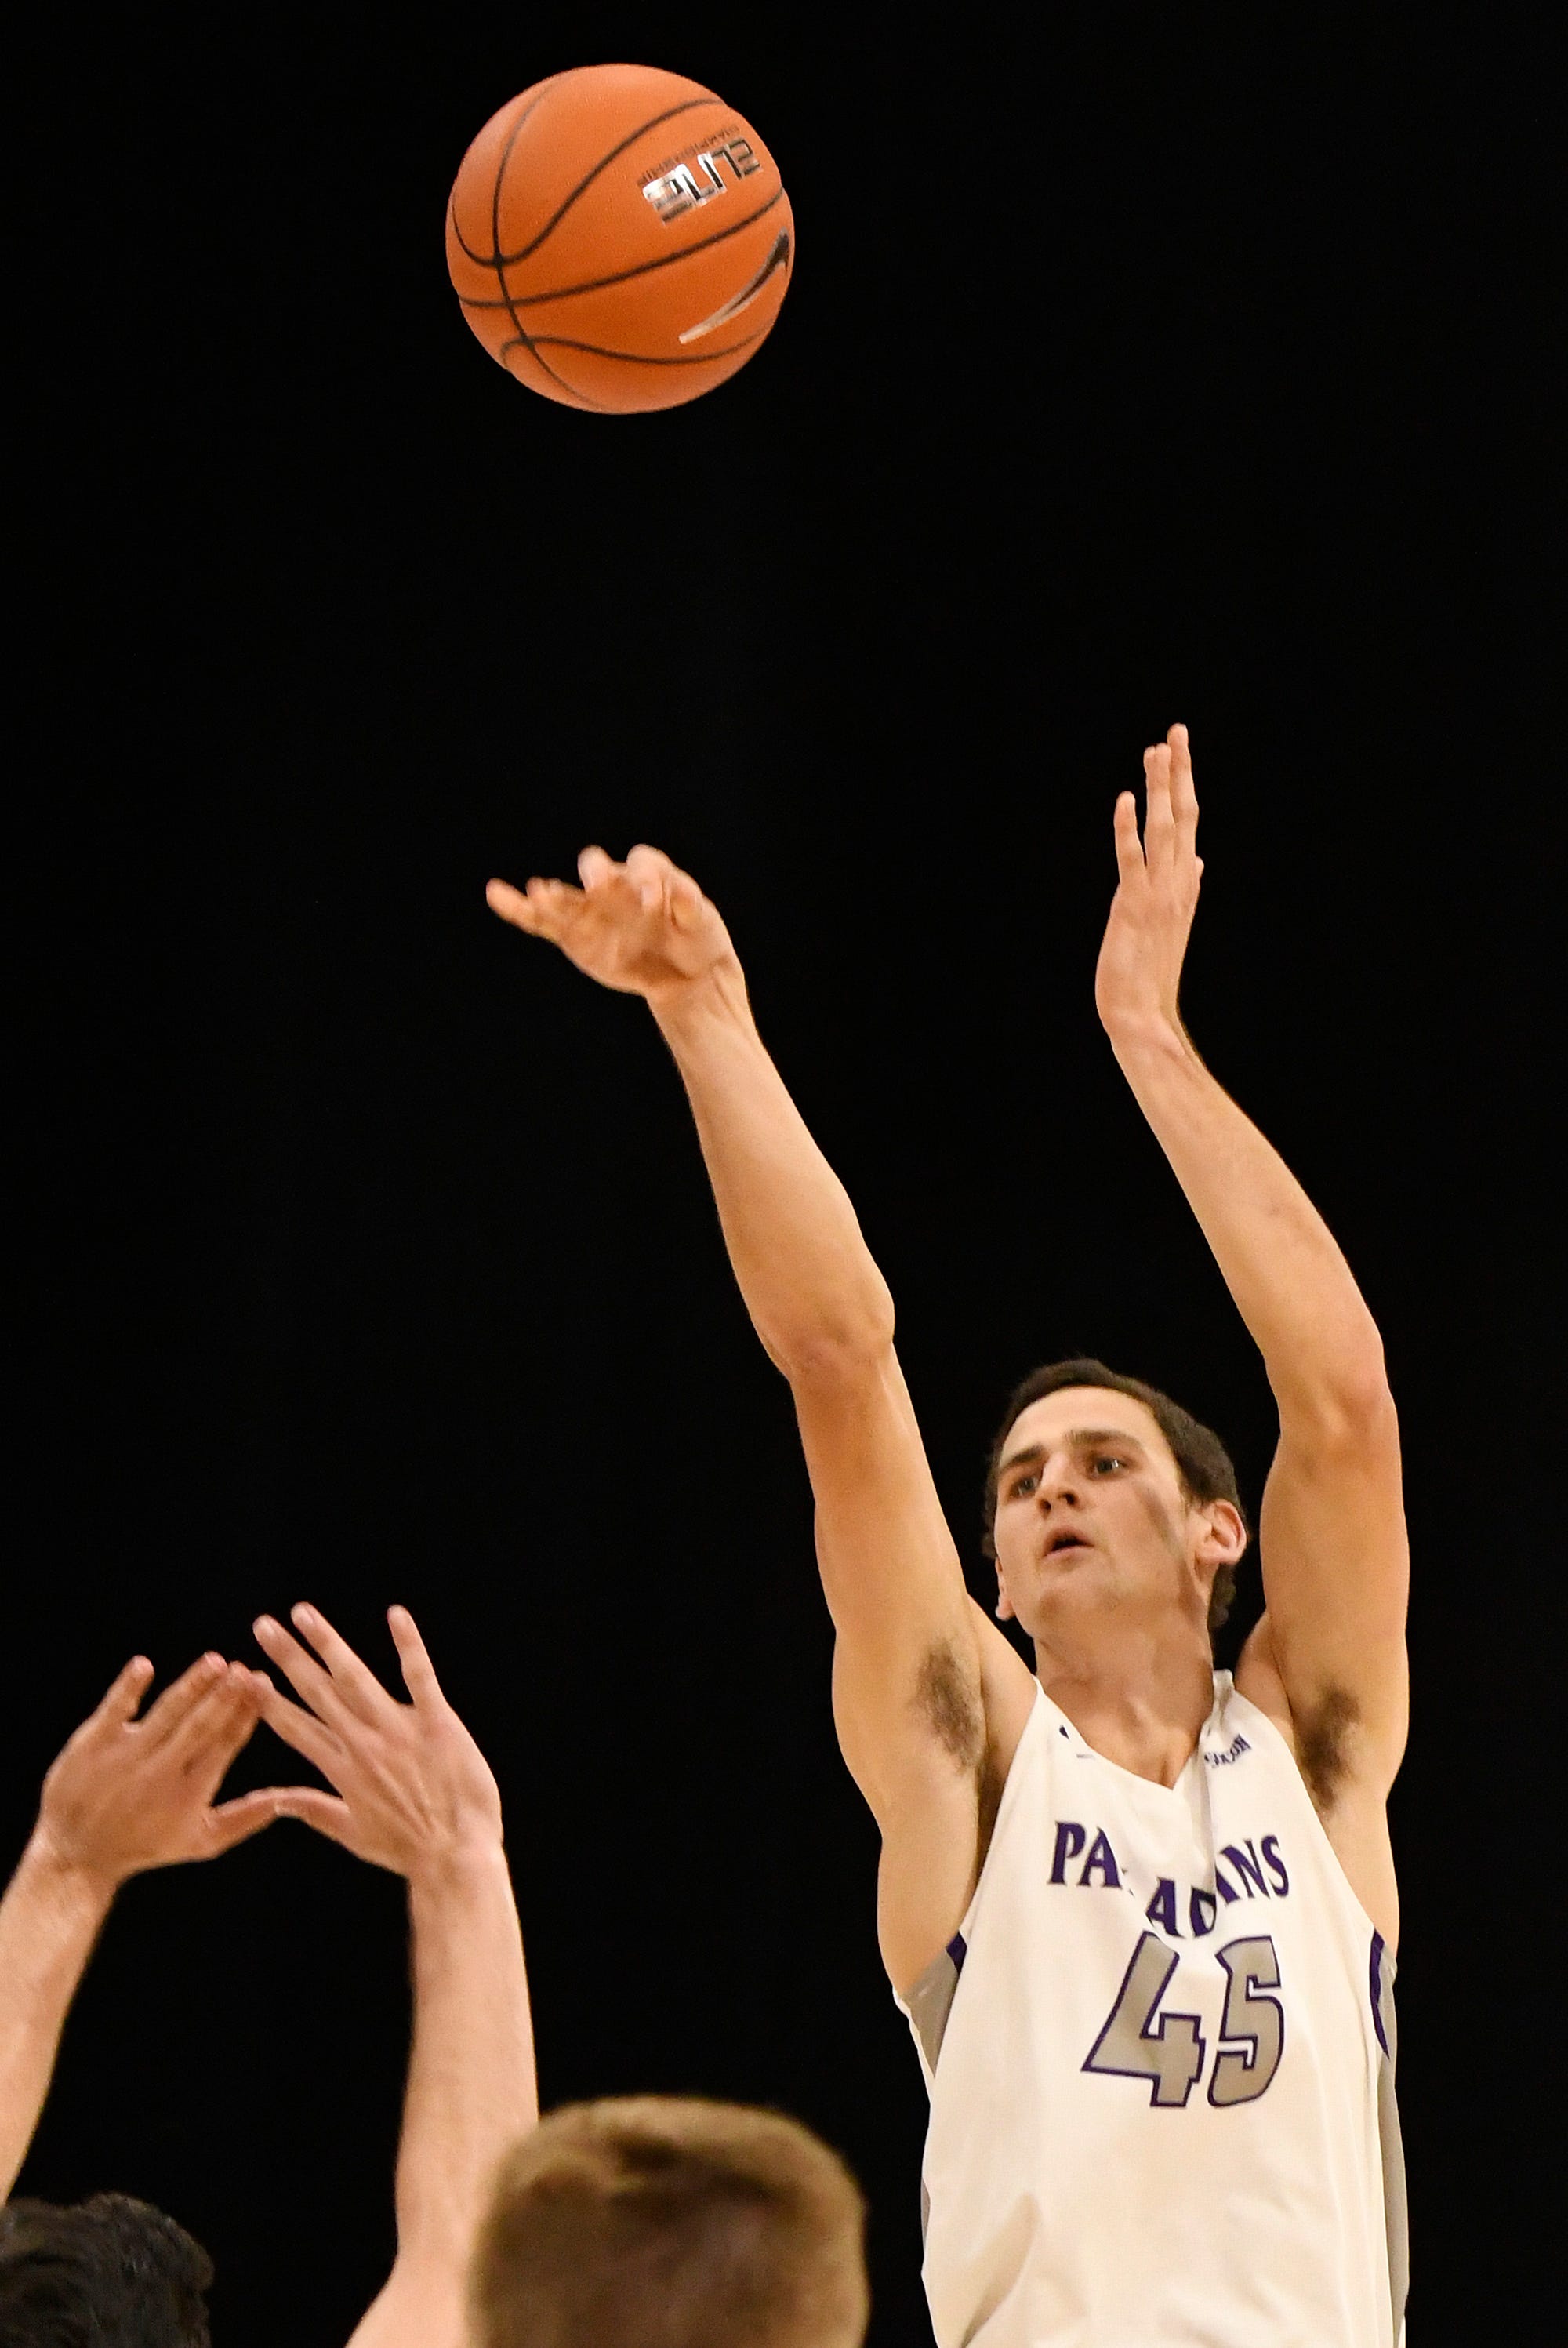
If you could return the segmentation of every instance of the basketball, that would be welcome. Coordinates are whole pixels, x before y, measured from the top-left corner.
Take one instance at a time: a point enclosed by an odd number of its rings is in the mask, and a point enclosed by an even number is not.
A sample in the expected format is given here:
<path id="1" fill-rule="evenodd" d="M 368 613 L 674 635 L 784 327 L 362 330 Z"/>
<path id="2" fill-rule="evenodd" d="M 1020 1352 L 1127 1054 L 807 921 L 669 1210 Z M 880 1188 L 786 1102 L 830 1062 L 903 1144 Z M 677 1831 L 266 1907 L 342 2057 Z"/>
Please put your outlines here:
<path id="1" fill-rule="evenodd" d="M 652 67 L 607 64 L 569 70 L 523 90 L 487 123 L 464 157 L 447 203 L 447 265 L 466 321 L 486 348 L 520 383 L 553 400 L 586 410 L 628 414 L 688 403 L 733 376 L 760 346 L 777 316 L 794 268 L 794 220 L 777 165 L 754 129 L 711 91 L 683 77 Z"/>

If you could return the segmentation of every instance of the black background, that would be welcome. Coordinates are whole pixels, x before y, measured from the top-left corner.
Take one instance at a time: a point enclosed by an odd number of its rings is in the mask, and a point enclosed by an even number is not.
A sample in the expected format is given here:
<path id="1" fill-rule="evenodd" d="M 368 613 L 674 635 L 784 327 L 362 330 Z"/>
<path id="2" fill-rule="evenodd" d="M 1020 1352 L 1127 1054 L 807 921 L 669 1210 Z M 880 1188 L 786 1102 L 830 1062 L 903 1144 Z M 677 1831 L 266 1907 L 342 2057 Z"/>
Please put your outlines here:
<path id="1" fill-rule="evenodd" d="M 694 869 L 731 921 L 767 1039 L 854 1197 L 899 1303 L 906 1366 L 978 1589 L 978 1474 L 1001 1395 L 1035 1361 L 1084 1347 L 1167 1385 L 1229 1436 L 1255 1499 L 1272 1440 L 1263 1374 L 1093 1020 L 1091 963 L 1112 882 L 1111 802 L 1172 717 L 1194 728 L 1209 869 L 1185 999 L 1197 1041 L 1323 1205 L 1382 1322 L 1406 1426 L 1415 1555 L 1413 1745 L 1393 1805 L 1405 1899 L 1401 2061 L 1422 2338 L 1466 2338 L 1533 2258 L 1545 2109 L 1535 1928 L 1553 1871 L 1547 1807 L 1560 1415 L 1545 1384 L 1546 843 L 1544 295 L 1534 256 L 1548 123 L 1545 69 L 1502 26 L 1127 9 L 774 18 L 414 7 L 156 12 L 114 37 L 71 10 L 35 32 L 27 239 L 12 282 L 24 520 L 20 788 L 11 828 L 18 1329 L 2 1824 L 19 1849 L 46 1762 L 130 1651 L 171 1670 L 307 1592 L 385 1666 L 384 1604 L 406 1601 L 501 1778 L 534 1983 L 545 2100 L 648 2087 L 782 2103 L 846 2149 L 872 2195 L 876 2348 L 927 2338 L 917 2279 L 921 2082 L 873 1946 L 874 1832 L 835 1756 L 806 1493 L 787 1404 L 733 1293 L 677 1085 L 646 1016 L 490 919 L 481 886 L 650 838 Z M 168 2205 L 217 2256 L 216 2336 L 230 2348 L 341 2343 L 385 2271 L 406 2013 L 400 1889 L 287 1826 L 216 1866 L 133 1883 L 82 1991 L 23 2188 L 63 2198 L 116 2186 Z M 734 382 L 682 411 L 620 421 L 558 409 L 508 382 L 463 328 L 442 266 L 442 204 L 467 139 L 514 90 L 567 65 L 623 56 L 674 66 L 723 92 L 774 147 L 795 205 L 799 270 L 776 332 Z M 293 1773 L 260 1738 L 234 1782 Z"/>

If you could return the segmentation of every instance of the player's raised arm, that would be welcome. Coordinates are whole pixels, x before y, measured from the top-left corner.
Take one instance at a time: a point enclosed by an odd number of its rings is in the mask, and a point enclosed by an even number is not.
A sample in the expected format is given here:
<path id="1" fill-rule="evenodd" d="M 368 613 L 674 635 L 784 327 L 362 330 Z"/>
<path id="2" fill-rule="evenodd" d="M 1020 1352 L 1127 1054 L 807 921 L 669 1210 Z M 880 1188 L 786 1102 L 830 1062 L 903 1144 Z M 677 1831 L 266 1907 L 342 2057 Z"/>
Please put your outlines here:
<path id="1" fill-rule="evenodd" d="M 1244 1655 L 1237 1684 L 1277 1716 L 1285 1704 L 1304 1772 L 1362 1900 L 1391 1941 L 1394 1890 L 1380 1810 L 1403 1752 L 1408 1717 L 1404 1632 L 1409 1570 L 1397 1424 L 1378 1330 L 1337 1244 L 1279 1156 L 1204 1068 L 1178 1016 L 1178 984 L 1203 868 L 1196 853 L 1197 805 L 1185 727 L 1145 753 L 1146 813 L 1142 841 L 1132 793 L 1123 792 L 1114 812 L 1119 881 L 1096 973 L 1097 1005 L 1121 1066 L 1178 1178 L 1265 1364 L 1279 1412 L 1281 1438 L 1263 1507 L 1260 1552 L 1268 1614 Z"/>
<path id="2" fill-rule="evenodd" d="M 49 2085 L 62 2027 L 96 1941 L 119 1888 L 132 1875 L 163 1866 L 217 1856 L 272 1822 L 277 1811 L 268 1792 L 214 1806 L 214 1795 L 257 1721 L 261 1690 L 246 1668 L 210 1654 L 199 1660 L 138 1717 L 154 1672 L 146 1657 L 132 1658 L 61 1752 L 45 1779 L 37 1822 L 0 1906 L 0 2202 L 7 2198 L 35 2130 Z"/>
<path id="3" fill-rule="evenodd" d="M 277 1812 L 303 1820 L 363 1859 L 403 1875 L 408 1883 L 414 1988 L 414 2028 L 396 2178 L 397 2253 L 392 2275 L 353 2336 L 352 2348 L 462 2348 L 466 2265 L 495 2166 L 538 2117 L 531 2021 L 519 1925 L 503 1846 L 500 1797 L 484 1756 L 443 1694 L 414 1620 L 400 1607 L 388 1615 L 411 1702 L 398 1702 L 318 1612 L 302 1605 L 292 1612 L 299 1640 L 269 1616 L 256 1622 L 257 1640 L 303 1701 L 296 1705 L 270 1687 L 263 1703 L 267 1725 L 323 1773 L 336 1791 L 283 1787 L 272 1796 Z"/>
<path id="4" fill-rule="evenodd" d="M 647 999 L 685 1081 L 735 1276 L 762 1343 L 792 1387 L 817 1507 L 818 1557 L 835 1630 L 835 1707 L 843 1751 L 884 1833 L 879 1917 L 884 1957 L 897 1983 L 908 1985 L 959 1924 L 979 1864 L 981 1783 L 1001 1765 L 1034 1693 L 1026 1667 L 970 1604 L 895 1354 L 893 1303 L 843 1188 L 812 1138 L 756 1032 L 740 965 L 722 920 L 693 880 L 656 850 L 640 847 L 620 865 L 595 848 L 580 859 L 581 889 L 537 879 L 523 891 L 492 881 L 488 902 L 504 920 L 558 946 L 591 978 Z"/>

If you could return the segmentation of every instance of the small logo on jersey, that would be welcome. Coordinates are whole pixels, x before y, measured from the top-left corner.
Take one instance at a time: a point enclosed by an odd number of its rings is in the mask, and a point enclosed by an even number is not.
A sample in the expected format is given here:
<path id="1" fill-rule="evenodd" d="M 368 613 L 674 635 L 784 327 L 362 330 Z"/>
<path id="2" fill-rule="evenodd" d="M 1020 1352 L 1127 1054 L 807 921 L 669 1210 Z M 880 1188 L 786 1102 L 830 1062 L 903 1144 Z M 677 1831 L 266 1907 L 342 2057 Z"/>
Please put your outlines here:
<path id="1" fill-rule="evenodd" d="M 1243 1755 L 1252 1749 L 1248 1740 L 1238 1732 L 1228 1749 L 1223 1752 L 1204 1751 L 1203 1756 L 1205 1765 L 1212 1767 L 1225 1766 L 1233 1764 Z"/>
<path id="2" fill-rule="evenodd" d="M 694 153 L 690 161 L 682 160 L 644 182 L 641 191 L 663 221 L 670 224 L 687 211 L 727 193 L 744 178 L 761 168 L 761 161 L 748 139 L 738 135 Z M 727 166 L 731 178 L 725 179 L 721 165 Z"/>

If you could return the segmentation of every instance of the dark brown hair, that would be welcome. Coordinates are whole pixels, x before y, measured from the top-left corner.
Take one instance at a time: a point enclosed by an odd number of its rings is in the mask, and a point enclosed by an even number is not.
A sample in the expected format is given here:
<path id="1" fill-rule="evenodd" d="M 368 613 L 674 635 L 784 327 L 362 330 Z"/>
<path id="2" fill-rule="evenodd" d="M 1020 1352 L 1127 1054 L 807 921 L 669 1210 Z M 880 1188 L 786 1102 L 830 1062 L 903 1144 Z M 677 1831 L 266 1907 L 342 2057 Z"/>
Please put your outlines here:
<path id="1" fill-rule="evenodd" d="M 645 2096 L 566 2106 L 552 2114 L 504 2158 L 478 2237 L 468 2280 L 476 2348 L 861 2348 L 869 2307 L 863 2251 L 864 2200 L 845 2164 L 801 2124 L 775 2113 L 716 2102 Z"/>
<path id="2" fill-rule="evenodd" d="M 11 2348 L 97 2348 L 111 2341 L 117 2348 L 210 2348 L 205 2294 L 214 2277 L 210 2260 L 199 2244 L 165 2213 L 131 2197 L 107 2193 L 68 2208 L 22 2198 L 0 2209 L 0 2339 Z"/>
<path id="3" fill-rule="evenodd" d="M 1113 1371 L 1096 1359 L 1078 1356 L 1036 1369 L 1014 1389 L 991 1447 L 987 1471 L 984 1509 L 984 1546 L 987 1556 L 995 1558 L 994 1534 L 999 1468 L 1007 1438 L 1023 1410 L 1047 1395 L 1068 1387 L 1098 1387 L 1127 1395 L 1148 1406 L 1173 1456 L 1184 1494 L 1195 1506 L 1221 1498 L 1235 1506 L 1245 1524 L 1234 1463 L 1220 1438 L 1163 1392 L 1138 1379 Z M 1235 1598 L 1235 1567 L 1222 1565 L 1213 1586 L 1208 1619 L 1211 1635 L 1225 1623 Z"/>

